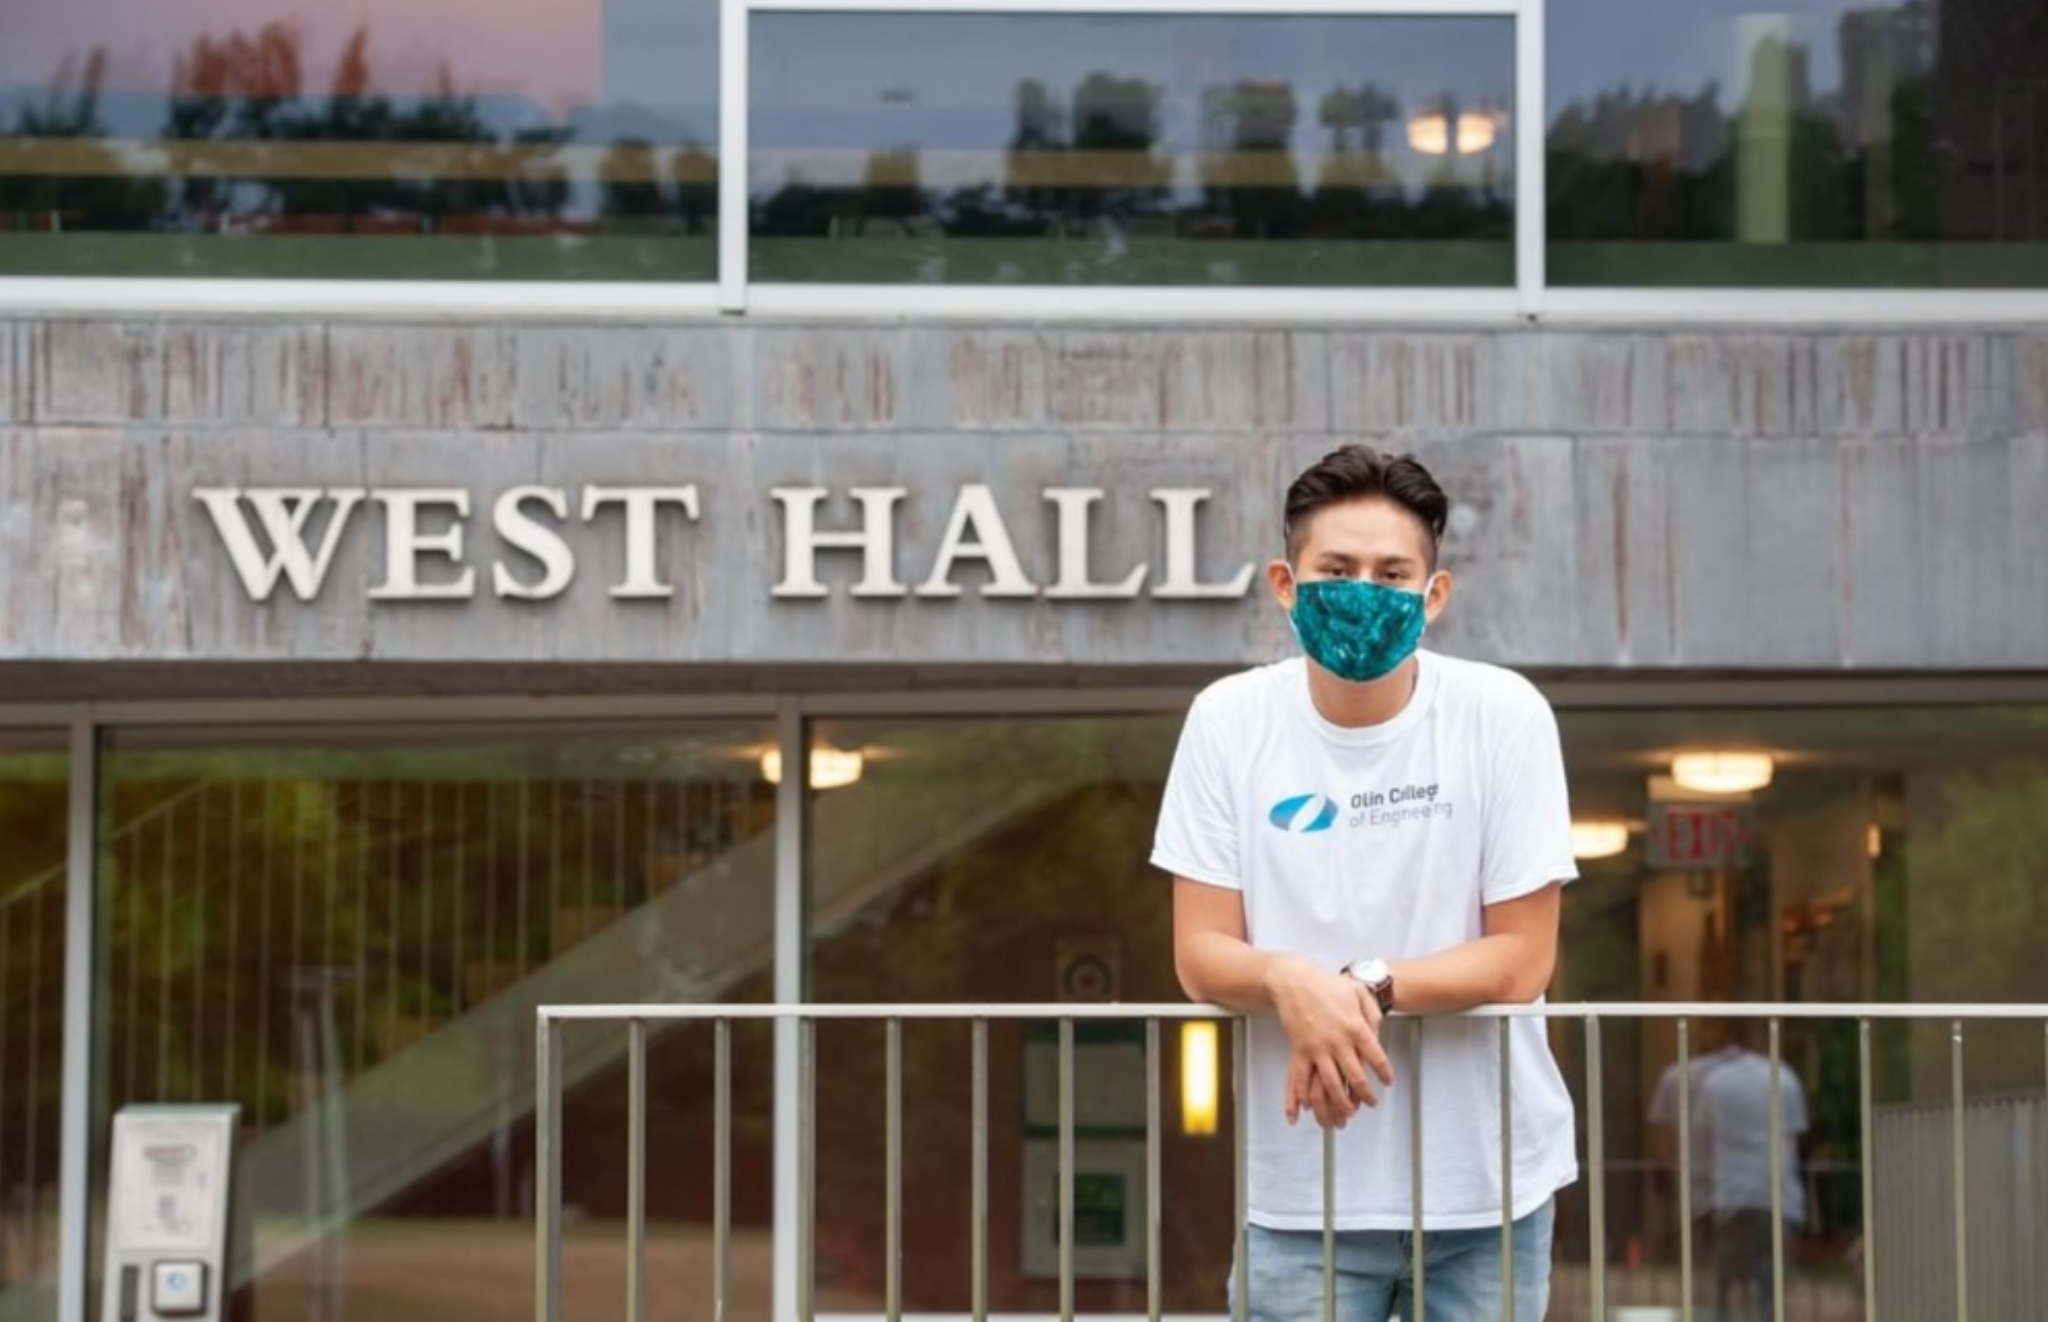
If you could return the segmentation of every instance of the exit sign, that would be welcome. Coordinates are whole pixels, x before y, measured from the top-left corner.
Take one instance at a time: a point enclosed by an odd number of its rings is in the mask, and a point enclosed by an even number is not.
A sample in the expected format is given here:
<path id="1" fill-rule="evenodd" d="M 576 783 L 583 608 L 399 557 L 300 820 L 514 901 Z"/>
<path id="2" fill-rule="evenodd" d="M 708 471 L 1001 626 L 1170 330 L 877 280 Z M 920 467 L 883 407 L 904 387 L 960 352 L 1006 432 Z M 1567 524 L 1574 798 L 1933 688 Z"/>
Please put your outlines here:
<path id="1" fill-rule="evenodd" d="M 1646 843 L 1646 861 L 1649 868 L 1672 870 L 1708 870 L 1745 868 L 1752 863 L 1757 832 L 1754 808 L 1746 804 L 1706 803 L 1653 803 L 1650 807 Z"/>

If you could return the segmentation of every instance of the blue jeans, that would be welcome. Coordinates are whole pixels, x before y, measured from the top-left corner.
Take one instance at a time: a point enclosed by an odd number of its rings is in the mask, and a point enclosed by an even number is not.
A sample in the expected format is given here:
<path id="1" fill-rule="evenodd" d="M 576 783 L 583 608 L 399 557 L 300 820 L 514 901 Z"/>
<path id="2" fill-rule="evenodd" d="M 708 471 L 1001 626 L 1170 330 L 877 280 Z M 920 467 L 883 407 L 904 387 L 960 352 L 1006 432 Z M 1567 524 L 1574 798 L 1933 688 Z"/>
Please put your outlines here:
<path id="1" fill-rule="evenodd" d="M 1500 1267 L 1501 1234 L 1497 1228 L 1425 1232 L 1423 1248 L 1427 1322 L 1500 1322 L 1505 1318 Z M 1351 1231 L 1335 1235 L 1336 1322 L 1388 1322 L 1389 1317 L 1413 1318 L 1412 1233 L 1404 1231 Z M 1322 1315 L 1322 1232 L 1275 1230 L 1249 1226 L 1247 1244 L 1251 1264 L 1248 1315 L 1257 1322 L 1318 1322 Z M 1513 1223 L 1515 1322 L 1542 1322 L 1548 1304 L 1554 1200 Z M 1240 1263 L 1231 1283 L 1232 1310 L 1243 1272 Z"/>

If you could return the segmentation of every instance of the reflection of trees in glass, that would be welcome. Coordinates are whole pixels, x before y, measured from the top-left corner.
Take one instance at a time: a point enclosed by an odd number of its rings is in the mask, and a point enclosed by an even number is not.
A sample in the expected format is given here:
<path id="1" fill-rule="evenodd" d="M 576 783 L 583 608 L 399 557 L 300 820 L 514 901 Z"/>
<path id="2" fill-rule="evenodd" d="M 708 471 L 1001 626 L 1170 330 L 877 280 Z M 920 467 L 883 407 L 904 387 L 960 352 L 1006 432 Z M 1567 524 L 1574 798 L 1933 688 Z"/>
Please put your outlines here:
<path id="1" fill-rule="evenodd" d="M 1302 231 L 1307 210 L 1296 165 L 1290 149 L 1298 112 L 1293 85 L 1282 81 L 1244 80 L 1233 85 L 1205 88 L 1201 97 L 1202 147 L 1201 174 L 1205 206 L 1210 212 L 1228 219 L 1230 232 L 1241 237 L 1294 237 Z"/>
<path id="2" fill-rule="evenodd" d="M 944 185 L 914 171 L 909 147 L 871 153 L 858 183 L 826 183 L 791 169 L 755 199 L 754 232 L 765 237 L 821 237 L 858 231 L 846 218 L 923 216 L 920 228 L 955 237 L 1088 235 L 1121 257 L 1129 240 L 1414 239 L 1500 240 L 1511 231 L 1512 202 L 1508 172 L 1470 152 L 1445 168 L 1449 178 L 1440 190 L 1404 185 L 1390 162 L 1401 104 L 1372 81 L 1315 91 L 1283 77 L 1239 79 L 1172 100 L 1164 83 L 1096 69 L 1067 89 L 1036 77 L 1018 80 L 1010 94 L 1011 129 L 1003 143 L 1000 180 Z M 1332 140 L 1311 185 L 1295 152 L 1297 132 L 1310 105 Z M 1188 125 L 1187 139 L 1169 142 L 1168 123 Z M 1191 248 L 1187 261 L 1208 260 Z"/>
<path id="3" fill-rule="evenodd" d="M 1620 83 L 1554 111 L 1548 131 L 1548 213 L 1551 239 L 1736 240 L 1759 243 L 1870 239 L 1928 241 L 1941 237 L 1937 140 L 1933 109 L 1937 28 L 1928 5 L 1916 0 L 1898 7 L 1851 10 L 1835 23 L 1842 81 L 1830 90 L 1813 86 L 1811 50 L 1783 23 L 1758 16 L 1748 30 L 1731 24 L 1731 35 L 1746 42 L 1740 98 L 1714 78 L 1703 77 L 1696 91 Z"/>
<path id="4" fill-rule="evenodd" d="M 1169 197 L 1173 174 L 1173 161 L 1153 154 L 1161 138 L 1161 87 L 1139 78 L 1123 78 L 1100 70 L 1089 74 L 1073 93 L 1071 118 L 1074 150 L 1085 153 L 1101 153 L 1103 169 L 1087 168 L 1081 173 L 1085 185 L 1075 190 L 1070 206 L 1073 213 L 1087 220 L 1099 217 L 1126 218 L 1162 210 Z"/>
<path id="5" fill-rule="evenodd" d="M 691 234 L 708 232 L 716 221 L 716 195 L 713 157 L 700 146 L 691 143 L 672 151 L 642 139 L 622 139 L 611 146 L 600 169 L 603 185 L 602 212 L 613 227 L 635 228 L 659 224 L 669 232 Z"/>
<path id="6" fill-rule="evenodd" d="M 82 61 L 67 57 L 52 78 L 41 103 L 22 107 L 12 128 L 0 131 L 22 139 L 61 140 L 68 174 L 0 174 L 0 213 L 17 212 L 26 228 L 54 230 L 87 226 L 137 228 L 147 225 L 163 206 L 163 188 L 155 179 L 125 177 L 119 156 L 93 140 L 108 136 L 100 111 L 108 64 L 106 49 L 96 48 Z"/>
<path id="7" fill-rule="evenodd" d="M 175 61 L 170 108 L 163 134 L 167 139 L 329 145 L 338 149 L 388 143 L 497 145 L 499 139 L 475 98 L 460 94 L 452 69 L 443 63 L 432 95 L 406 101 L 377 93 L 366 27 L 355 31 L 338 63 L 330 92 L 325 98 L 306 94 L 301 31 L 288 23 L 271 23 L 251 35 L 202 36 Z M 335 163 L 345 158 L 328 155 L 329 168 L 289 169 L 274 177 L 182 179 L 183 226 L 211 229 L 255 223 L 263 228 L 343 233 L 398 220 L 428 231 L 451 222 L 473 228 L 486 218 L 557 218 L 568 200 L 569 185 L 559 165 L 548 163 L 544 149 L 567 140 L 567 129 L 521 129 L 510 135 L 511 153 L 469 152 L 437 156 L 454 167 L 399 174 L 384 153 L 363 153 L 360 176 Z M 277 157 L 287 167 L 321 159 L 285 149 Z"/>
<path id="8" fill-rule="evenodd" d="M 247 31 L 200 35 L 172 58 L 158 143 L 126 155 L 81 141 L 65 144 L 62 175 L 0 175 L 0 209 L 56 217 L 66 228 L 189 232 L 394 233 L 556 233 L 571 228 L 578 203 L 635 217 L 665 215 L 676 230 L 701 233 L 715 214 L 714 172 L 704 148 L 690 141 L 668 151 L 639 149 L 648 135 L 619 143 L 582 183 L 562 151 L 577 135 L 570 122 L 535 122 L 531 109 L 465 93 L 452 66 L 444 61 L 425 95 L 401 96 L 381 91 L 368 27 L 357 27 L 336 59 L 328 88 L 317 89 L 302 29 L 282 20 Z M 19 137 L 91 140 L 112 136 L 100 109 L 107 54 L 61 64 L 43 101 L 22 111 L 6 130 Z"/>

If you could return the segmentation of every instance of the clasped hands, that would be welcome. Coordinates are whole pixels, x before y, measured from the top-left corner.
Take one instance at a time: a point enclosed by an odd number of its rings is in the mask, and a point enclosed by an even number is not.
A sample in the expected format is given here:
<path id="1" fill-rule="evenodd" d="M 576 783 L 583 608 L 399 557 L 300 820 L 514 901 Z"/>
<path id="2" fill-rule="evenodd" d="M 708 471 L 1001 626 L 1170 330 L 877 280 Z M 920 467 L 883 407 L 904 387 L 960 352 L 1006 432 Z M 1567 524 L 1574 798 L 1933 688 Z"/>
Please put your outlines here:
<path id="1" fill-rule="evenodd" d="M 1289 1125 L 1296 1123 L 1304 1108 L 1324 1127 L 1342 1129 L 1361 1107 L 1376 1106 L 1380 1095 L 1374 1083 L 1390 1088 L 1394 1081 L 1393 1069 L 1379 1037 L 1384 1014 L 1373 992 L 1355 980 L 1296 958 L 1275 969 L 1271 987 L 1276 1012 L 1291 1045 L 1284 1106 Z"/>

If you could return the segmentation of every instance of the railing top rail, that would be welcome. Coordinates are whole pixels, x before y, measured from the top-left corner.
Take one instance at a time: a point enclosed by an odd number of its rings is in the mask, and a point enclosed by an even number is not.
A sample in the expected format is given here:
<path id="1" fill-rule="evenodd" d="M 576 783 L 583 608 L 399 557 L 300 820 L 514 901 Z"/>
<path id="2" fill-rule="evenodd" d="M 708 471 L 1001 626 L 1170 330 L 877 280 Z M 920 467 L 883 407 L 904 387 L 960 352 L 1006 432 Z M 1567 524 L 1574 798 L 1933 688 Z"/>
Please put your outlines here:
<path id="1" fill-rule="evenodd" d="M 1231 1019 L 1237 1013 L 1211 1004 L 1135 1003 L 970 1003 L 760 1004 L 633 1004 L 543 1005 L 536 1013 L 544 1021 L 671 1021 L 812 1019 L 819 1020 L 1106 1020 L 1110 1021 Z M 1430 1017 L 1582 1019 L 1754 1019 L 1943 1021 L 1948 1020 L 2048 1021 L 2048 1003 L 1941 1003 L 1905 1004 L 1728 1002 L 1548 1002 L 1532 1004 L 1490 1005 L 1452 1015 Z"/>

